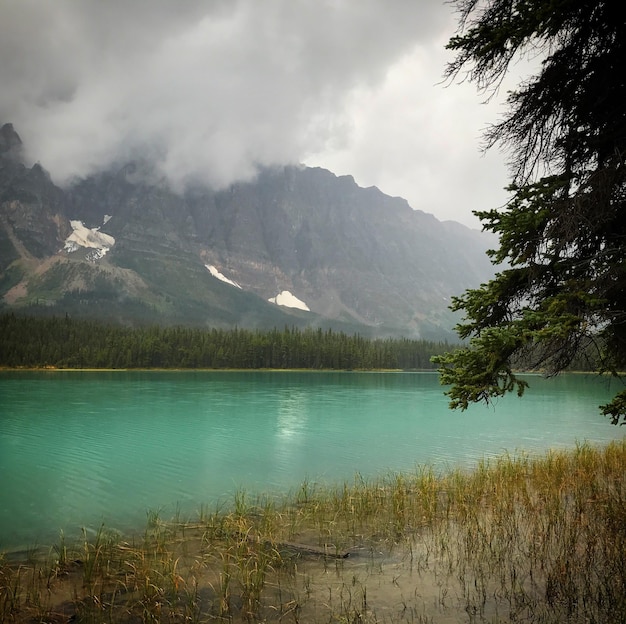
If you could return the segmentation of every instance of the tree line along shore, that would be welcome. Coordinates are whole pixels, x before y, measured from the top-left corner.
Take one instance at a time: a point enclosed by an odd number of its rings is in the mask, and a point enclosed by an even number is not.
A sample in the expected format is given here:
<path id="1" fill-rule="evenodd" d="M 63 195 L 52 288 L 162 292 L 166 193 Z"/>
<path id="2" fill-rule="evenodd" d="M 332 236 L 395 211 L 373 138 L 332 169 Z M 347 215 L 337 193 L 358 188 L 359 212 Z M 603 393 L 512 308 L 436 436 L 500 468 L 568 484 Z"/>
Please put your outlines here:
<path id="1" fill-rule="evenodd" d="M 369 339 L 358 334 L 350 335 L 328 329 L 287 327 L 268 331 L 241 329 L 203 329 L 179 326 L 126 327 L 89 320 L 73 319 L 67 316 L 46 318 L 30 317 L 8 313 L 0 316 L 0 366 L 11 368 L 85 368 L 110 369 L 123 368 L 294 369 L 376 370 L 389 369 L 416 370 L 434 370 L 437 366 L 431 362 L 431 357 L 448 351 L 453 347 L 449 343 L 405 338 Z"/>

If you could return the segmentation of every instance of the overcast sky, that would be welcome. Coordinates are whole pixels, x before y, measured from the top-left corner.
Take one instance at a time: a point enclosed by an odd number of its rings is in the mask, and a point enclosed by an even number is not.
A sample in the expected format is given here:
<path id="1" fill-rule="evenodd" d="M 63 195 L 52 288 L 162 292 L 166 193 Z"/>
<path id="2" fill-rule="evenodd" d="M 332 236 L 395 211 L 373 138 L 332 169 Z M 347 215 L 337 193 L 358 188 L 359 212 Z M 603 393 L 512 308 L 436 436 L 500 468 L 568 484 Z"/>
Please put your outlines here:
<path id="1" fill-rule="evenodd" d="M 0 0 L 0 123 L 12 122 L 23 140 L 30 160 L 41 162 L 59 184 L 138 155 L 150 155 L 173 186 L 180 189 L 189 181 L 203 180 L 218 188 L 252 176 L 260 165 L 299 163 L 327 168 L 337 174 L 352 174 L 360 186 L 376 185 L 387 194 L 405 197 L 413 208 L 478 227 L 471 210 L 499 207 L 505 200 L 506 171 L 503 157 L 496 151 L 481 155 L 481 131 L 502 114 L 497 100 L 485 105 L 472 84 L 441 85 L 447 55 L 444 46 L 457 27 L 452 7 L 437 0 Z"/>

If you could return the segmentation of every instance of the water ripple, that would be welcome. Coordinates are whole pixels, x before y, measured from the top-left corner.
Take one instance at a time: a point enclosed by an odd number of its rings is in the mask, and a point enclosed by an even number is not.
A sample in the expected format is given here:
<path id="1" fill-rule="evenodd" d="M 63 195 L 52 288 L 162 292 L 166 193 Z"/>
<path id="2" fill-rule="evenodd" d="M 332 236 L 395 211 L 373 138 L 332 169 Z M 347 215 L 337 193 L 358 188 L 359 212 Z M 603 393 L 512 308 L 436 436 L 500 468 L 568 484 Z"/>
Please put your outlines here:
<path id="1" fill-rule="evenodd" d="M 445 466 L 469 465 L 482 457 L 518 449 L 542 450 L 551 446 L 571 446 L 578 440 L 604 441 L 621 437 L 621 432 L 597 416 L 597 405 L 610 397 L 610 389 L 592 379 L 563 377 L 554 384 L 537 379 L 524 401 L 509 396 L 493 408 L 473 408 L 462 414 L 449 412 L 435 374 L 285 373 L 6 373 L 0 374 L 0 548 L 54 541 L 60 528 L 69 533 L 105 522 L 109 527 L 141 527 L 148 511 L 163 508 L 166 515 L 178 507 L 191 513 L 202 504 L 230 500 L 238 489 L 253 491 L 283 491 L 296 489 L 303 480 L 327 482 L 351 480 L 357 473 L 365 477 L 411 469 L 421 463 Z"/>

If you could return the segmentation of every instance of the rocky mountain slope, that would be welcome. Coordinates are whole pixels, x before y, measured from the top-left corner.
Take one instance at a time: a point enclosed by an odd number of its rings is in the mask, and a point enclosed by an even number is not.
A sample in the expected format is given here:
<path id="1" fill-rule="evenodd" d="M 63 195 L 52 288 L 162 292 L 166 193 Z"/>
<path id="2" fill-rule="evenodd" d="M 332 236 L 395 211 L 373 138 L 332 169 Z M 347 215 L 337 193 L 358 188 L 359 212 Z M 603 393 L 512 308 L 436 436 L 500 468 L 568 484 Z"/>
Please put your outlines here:
<path id="1" fill-rule="evenodd" d="M 375 188 L 361 189 L 350 176 L 338 177 L 322 169 L 291 167 L 262 171 L 255 181 L 216 191 L 198 186 L 178 195 L 154 175 L 149 163 L 130 163 L 79 181 L 66 190 L 56 187 L 42 166 L 25 167 L 21 158 L 21 141 L 10 123 L 0 128 L 0 297 L 4 308 L 26 309 L 30 312 L 97 316 L 124 322 L 160 322 L 225 327 L 234 326 L 259 327 L 316 325 L 374 334 L 401 334 L 413 337 L 450 337 L 454 321 L 448 308 L 451 296 L 487 280 L 494 271 L 484 252 L 490 244 L 485 235 L 453 222 L 440 222 L 431 215 L 411 209 L 404 199 L 389 197 Z"/>

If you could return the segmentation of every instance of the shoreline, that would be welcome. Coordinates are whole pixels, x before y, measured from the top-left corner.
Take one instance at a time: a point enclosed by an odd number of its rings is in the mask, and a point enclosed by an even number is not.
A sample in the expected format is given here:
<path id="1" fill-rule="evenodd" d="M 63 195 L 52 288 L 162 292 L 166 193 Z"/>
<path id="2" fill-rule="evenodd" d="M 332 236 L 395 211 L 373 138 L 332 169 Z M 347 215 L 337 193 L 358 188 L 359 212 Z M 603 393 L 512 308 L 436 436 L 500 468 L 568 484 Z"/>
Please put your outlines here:
<path id="1" fill-rule="evenodd" d="M 149 514 L 143 532 L 133 536 L 113 534 L 104 527 L 74 544 L 63 536 L 37 560 L 32 549 L 22 563 L 0 556 L 0 590 L 10 589 L 10 600 L 0 601 L 0 620 L 17 622 L 42 621 L 166 621 L 295 622 L 310 624 L 321 621 L 369 622 L 466 621 L 469 612 L 482 621 L 532 621 L 540 615 L 543 621 L 615 621 L 614 614 L 626 612 L 626 533 L 622 519 L 626 503 L 626 439 L 599 446 L 583 444 L 570 451 L 550 451 L 533 457 L 523 454 L 486 459 L 470 471 L 450 470 L 438 474 L 425 466 L 412 475 L 394 474 L 370 481 L 317 489 L 312 483 L 280 499 L 237 497 L 231 509 L 204 511 L 188 522 L 162 520 L 158 513 Z"/>
<path id="2" fill-rule="evenodd" d="M 217 515 L 232 513 L 244 499 L 248 506 L 257 508 L 269 504 L 287 506 L 296 506 L 303 491 L 307 499 L 315 493 L 324 492 L 345 491 L 353 487 L 356 479 L 366 488 L 374 484 L 375 488 L 387 487 L 388 482 L 409 481 L 416 479 L 416 475 L 430 474 L 433 479 L 443 481 L 453 474 L 469 476 L 490 466 L 509 461 L 539 462 L 550 456 L 567 456 L 575 454 L 581 449 L 587 448 L 596 453 L 612 446 L 623 446 L 626 460 L 626 432 L 622 439 L 603 443 L 577 442 L 574 447 L 567 449 L 556 447 L 543 451 L 527 451 L 519 448 L 513 453 L 505 453 L 478 458 L 472 466 L 441 467 L 437 470 L 432 464 L 417 464 L 411 471 L 389 472 L 365 480 L 359 474 L 355 475 L 355 480 L 317 481 L 304 481 L 283 491 L 252 491 L 236 489 L 227 496 L 208 502 L 193 504 L 197 511 L 181 514 L 178 502 L 173 502 L 156 509 L 146 509 L 145 514 L 148 520 L 134 527 L 121 530 L 107 525 L 103 522 L 89 526 L 85 524 L 77 524 L 73 536 L 60 527 L 53 532 L 65 538 L 72 537 L 76 540 L 83 534 L 96 534 L 99 527 L 119 536 L 120 538 L 133 540 L 145 532 L 145 525 L 151 523 L 153 518 L 157 518 L 159 523 L 166 524 L 192 525 L 198 522 L 194 515 L 201 517 L 212 508 Z M 31 557 L 34 552 L 45 554 L 55 547 L 56 541 L 46 544 L 41 544 L 36 540 L 29 544 L 22 544 L 18 546 L 5 548 L 0 547 L 0 561 L 3 554 L 15 560 L 19 552 Z M 171 518 L 166 519 L 160 517 L 166 508 L 172 508 Z M 626 463 L 624 477 L 626 478 Z"/>
<path id="3" fill-rule="evenodd" d="M 367 368 L 362 369 L 358 368 L 346 369 L 336 368 L 184 368 L 178 367 L 172 368 L 160 367 L 138 368 L 81 368 L 48 366 L 42 367 L 20 367 L 0 366 L 0 372 L 217 372 L 236 372 L 240 373 L 251 372 L 262 372 L 327 373 L 331 372 L 336 373 L 426 373 L 439 374 L 437 369 L 424 368 L 412 369 L 390 368 L 373 369 Z M 597 371 L 573 370 L 560 372 L 558 376 L 569 375 L 587 375 L 612 378 L 616 376 L 609 372 L 598 373 Z M 544 372 L 531 370 L 529 371 L 514 371 L 515 375 L 545 377 Z M 617 373 L 617 377 L 626 376 L 626 371 Z"/>

